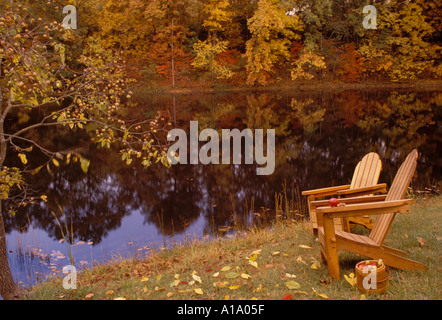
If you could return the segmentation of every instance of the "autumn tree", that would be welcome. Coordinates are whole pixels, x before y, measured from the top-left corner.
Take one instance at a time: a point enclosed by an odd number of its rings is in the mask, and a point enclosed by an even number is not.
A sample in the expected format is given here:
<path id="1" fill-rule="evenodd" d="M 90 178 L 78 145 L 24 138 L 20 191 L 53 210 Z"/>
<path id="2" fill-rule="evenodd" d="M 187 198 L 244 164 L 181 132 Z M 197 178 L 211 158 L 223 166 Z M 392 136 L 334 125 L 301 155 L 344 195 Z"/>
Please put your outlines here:
<path id="1" fill-rule="evenodd" d="M 303 25 L 297 16 L 290 16 L 286 14 L 286 8 L 282 7 L 279 1 L 273 0 L 259 0 L 258 7 L 253 16 L 248 21 L 249 30 L 252 36 L 246 43 L 247 73 L 248 73 L 247 84 L 251 85 L 258 84 L 265 85 L 269 83 L 277 65 L 290 59 L 290 51 L 291 41 L 301 38 L 297 31 L 302 31 Z"/>
<path id="2" fill-rule="evenodd" d="M 26 184 L 26 174 L 37 174 L 43 169 L 50 172 L 60 165 L 61 161 L 77 160 L 84 172 L 88 171 L 89 161 L 79 153 L 55 148 L 50 142 L 38 137 L 41 130 L 55 129 L 61 134 L 67 131 L 84 131 L 101 147 L 110 148 L 111 144 L 118 143 L 122 159 L 129 164 L 136 158 L 145 166 L 158 162 L 168 165 L 165 152 L 159 144 L 159 135 L 164 124 L 159 115 L 157 119 L 137 121 L 128 117 L 128 110 L 123 106 L 123 102 L 130 97 L 127 80 L 123 71 L 121 60 L 115 52 L 104 52 L 92 42 L 87 42 L 72 30 L 65 30 L 60 21 L 51 20 L 41 12 L 32 10 L 26 3 L 11 1 L 0 14 L 0 173 L 0 203 L 0 222 L 0 293 L 4 299 L 11 299 L 20 295 L 20 290 L 14 282 L 8 263 L 3 220 L 3 214 L 14 214 L 17 207 L 24 206 L 35 200 Z M 17 157 L 22 164 L 21 168 L 7 166 L 6 161 L 12 157 Z M 54 1 L 49 4 L 45 1 L 40 3 L 40 7 L 53 11 L 60 7 Z M 46 160 L 40 163 L 32 159 L 40 159 L 42 154 Z"/>

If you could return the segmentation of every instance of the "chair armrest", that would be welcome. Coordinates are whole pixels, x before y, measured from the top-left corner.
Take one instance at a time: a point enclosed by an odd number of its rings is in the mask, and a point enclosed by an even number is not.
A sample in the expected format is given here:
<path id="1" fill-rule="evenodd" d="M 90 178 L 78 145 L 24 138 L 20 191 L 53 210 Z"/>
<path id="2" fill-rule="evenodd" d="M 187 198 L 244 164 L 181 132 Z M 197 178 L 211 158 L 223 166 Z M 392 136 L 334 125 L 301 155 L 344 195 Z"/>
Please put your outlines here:
<path id="1" fill-rule="evenodd" d="M 303 191 L 302 194 L 303 195 L 307 196 L 312 195 L 319 197 L 332 195 L 336 194 L 337 191 L 348 189 L 350 186 L 351 185 L 340 185 L 342 186 L 337 186 L 324 188 L 309 190 Z"/>
<path id="2" fill-rule="evenodd" d="M 339 203 L 350 204 L 361 203 L 374 202 L 383 201 L 386 199 L 387 195 L 373 195 L 375 196 L 354 197 L 346 198 L 342 198 L 338 199 Z M 329 206 L 329 200 L 318 200 L 310 202 L 310 205 L 314 207 L 318 207 Z"/>
<path id="3" fill-rule="evenodd" d="M 368 215 L 374 215 L 394 213 L 407 213 L 410 211 L 410 207 L 415 201 L 411 199 L 401 199 L 403 200 L 398 200 L 375 202 L 354 204 L 350 204 L 345 206 L 339 207 L 320 207 L 316 209 L 316 214 L 326 214 L 330 218 L 340 218 L 361 216 Z"/>
<path id="4" fill-rule="evenodd" d="M 335 193 L 340 196 L 348 196 L 346 195 L 357 196 L 366 195 L 374 193 L 386 193 L 387 191 L 387 184 L 385 183 L 381 183 L 383 184 L 379 184 L 371 186 L 358 188 L 354 188 L 345 190 L 340 190 Z"/>

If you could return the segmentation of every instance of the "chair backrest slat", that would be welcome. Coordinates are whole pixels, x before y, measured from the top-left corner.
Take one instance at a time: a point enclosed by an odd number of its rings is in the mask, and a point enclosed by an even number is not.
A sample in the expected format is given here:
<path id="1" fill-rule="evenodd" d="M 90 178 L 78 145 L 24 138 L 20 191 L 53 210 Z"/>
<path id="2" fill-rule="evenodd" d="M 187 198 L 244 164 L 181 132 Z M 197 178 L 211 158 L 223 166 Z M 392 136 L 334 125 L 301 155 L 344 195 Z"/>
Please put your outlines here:
<path id="1" fill-rule="evenodd" d="M 415 148 L 407 157 L 399 169 L 392 183 L 389 191 L 385 200 L 386 201 L 403 199 L 406 193 L 408 187 L 414 174 L 417 164 L 418 153 Z M 372 230 L 369 237 L 378 244 L 381 245 L 383 242 L 392 223 L 395 216 L 395 212 L 390 214 L 383 214 L 378 217 Z"/>
<path id="2" fill-rule="evenodd" d="M 351 184 L 349 189 L 371 186 L 377 184 L 382 167 L 382 163 L 377 153 L 372 152 L 366 155 L 358 164 L 355 169 Z"/>

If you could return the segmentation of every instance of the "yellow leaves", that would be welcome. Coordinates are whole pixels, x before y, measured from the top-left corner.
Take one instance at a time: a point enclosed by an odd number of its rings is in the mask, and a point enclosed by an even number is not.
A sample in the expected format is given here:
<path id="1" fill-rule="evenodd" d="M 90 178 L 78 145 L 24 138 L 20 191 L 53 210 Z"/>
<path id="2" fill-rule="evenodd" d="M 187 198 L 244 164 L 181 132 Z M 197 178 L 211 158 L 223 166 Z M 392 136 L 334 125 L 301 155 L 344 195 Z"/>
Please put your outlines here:
<path id="1" fill-rule="evenodd" d="M 258 263 L 255 261 L 249 260 L 248 263 L 253 266 L 253 267 L 258 268 Z"/>
<path id="2" fill-rule="evenodd" d="M 226 281 L 222 282 L 224 281 L 220 281 L 218 282 L 214 282 L 213 285 L 214 287 L 223 288 L 227 286 L 230 283 Z"/>
<path id="3" fill-rule="evenodd" d="M 349 276 L 345 275 L 344 276 L 345 279 L 353 288 L 357 282 L 357 280 L 354 274 L 355 273 L 350 273 Z"/>
<path id="4" fill-rule="evenodd" d="M 25 154 L 21 153 L 19 153 L 18 156 L 20 159 L 22 163 L 26 165 L 28 161 Z"/>
<path id="5" fill-rule="evenodd" d="M 203 295 L 204 293 L 202 289 L 201 288 L 198 288 L 194 289 L 194 292 L 199 295 Z"/>
<path id="6" fill-rule="evenodd" d="M 288 289 L 293 290 L 295 290 L 301 288 L 300 284 L 292 280 L 291 280 L 287 282 L 286 281 L 285 285 Z"/>
<path id="7" fill-rule="evenodd" d="M 219 276 L 219 272 L 217 272 L 212 275 L 214 277 L 218 277 Z"/>
<path id="8" fill-rule="evenodd" d="M 142 282 L 146 282 L 150 279 L 148 277 L 144 277 L 139 281 Z"/>
<path id="9" fill-rule="evenodd" d="M 316 295 L 324 299 L 329 299 L 329 297 L 327 295 L 318 293 L 317 290 L 316 291 L 313 287 L 312 289 Z"/>
<path id="10" fill-rule="evenodd" d="M 156 278 L 156 281 L 159 282 L 161 280 L 162 276 L 160 273 Z"/>
<path id="11" fill-rule="evenodd" d="M 85 158 L 81 157 L 80 160 L 80 165 L 82 170 L 86 175 L 87 173 L 89 168 L 90 162 L 91 161 Z"/>
<path id="12" fill-rule="evenodd" d="M 239 285 L 230 285 L 229 288 L 231 290 L 236 290 L 241 286 Z"/>
<path id="13" fill-rule="evenodd" d="M 54 157 L 52 160 L 53 164 L 57 167 L 59 167 L 60 163 L 59 165 L 58 159 L 57 161 Z"/>
<path id="14" fill-rule="evenodd" d="M 202 283 L 202 281 L 200 277 L 195 274 L 193 274 L 192 277 L 196 282 Z"/>
<path id="15" fill-rule="evenodd" d="M 220 269 L 222 270 L 219 271 L 223 272 L 231 270 L 231 267 L 230 266 L 226 266 Z"/>
<path id="16" fill-rule="evenodd" d="M 249 279 L 252 277 L 250 275 L 243 273 L 239 276 L 241 276 L 241 278 L 245 279 Z"/>
<path id="17" fill-rule="evenodd" d="M 42 201 L 47 202 L 47 196 L 46 195 L 42 195 L 40 196 L 41 200 L 44 200 Z"/>
<path id="18" fill-rule="evenodd" d="M 298 245 L 298 247 L 305 249 L 312 249 L 312 247 L 311 246 L 300 244 L 302 245 Z"/>
<path id="19" fill-rule="evenodd" d="M 229 272 L 231 273 L 227 273 L 225 276 L 226 278 L 233 279 L 237 278 L 239 275 L 238 273 L 234 272 Z"/>

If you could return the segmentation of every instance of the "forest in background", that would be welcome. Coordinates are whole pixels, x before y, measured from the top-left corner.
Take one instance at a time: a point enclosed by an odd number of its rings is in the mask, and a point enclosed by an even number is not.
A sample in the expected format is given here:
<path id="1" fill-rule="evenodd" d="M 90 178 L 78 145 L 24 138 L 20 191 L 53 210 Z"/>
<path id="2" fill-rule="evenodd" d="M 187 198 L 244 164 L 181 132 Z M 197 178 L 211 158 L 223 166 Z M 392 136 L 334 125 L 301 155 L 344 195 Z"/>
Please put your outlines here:
<path id="1" fill-rule="evenodd" d="M 266 86 L 281 83 L 317 80 L 350 83 L 377 81 L 399 81 L 440 78 L 442 74 L 441 55 L 441 21 L 442 13 L 440 1 L 406 0 L 366 1 L 352 0 L 142 0 L 50 1 L 28 1 L 29 10 L 37 18 L 63 20 L 63 6 L 70 4 L 77 8 L 77 27 L 65 41 L 75 43 L 80 51 L 88 47 L 98 55 L 109 58 L 117 51 L 122 56 L 129 75 L 151 88 L 188 88 L 222 86 Z M 364 29 L 362 23 L 365 16 L 363 7 L 370 4 L 377 8 L 377 29 Z M 0 6 L 6 6 L 10 0 L 0 0 Z"/>

